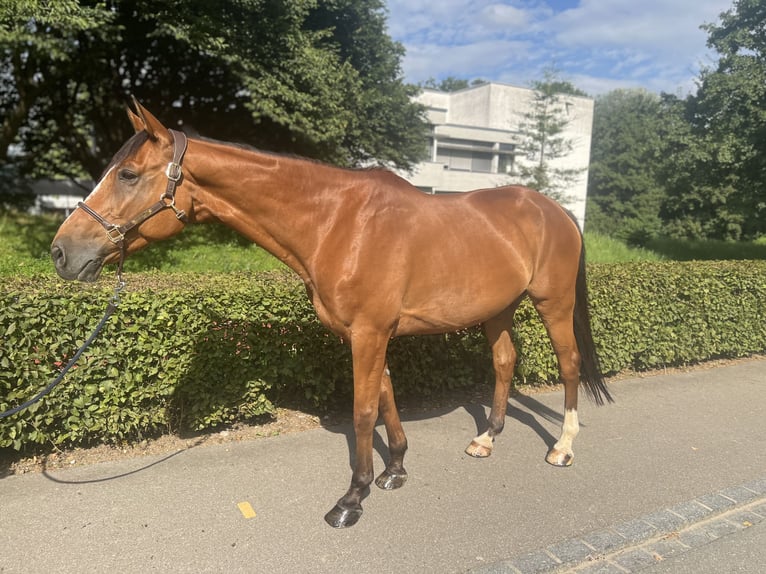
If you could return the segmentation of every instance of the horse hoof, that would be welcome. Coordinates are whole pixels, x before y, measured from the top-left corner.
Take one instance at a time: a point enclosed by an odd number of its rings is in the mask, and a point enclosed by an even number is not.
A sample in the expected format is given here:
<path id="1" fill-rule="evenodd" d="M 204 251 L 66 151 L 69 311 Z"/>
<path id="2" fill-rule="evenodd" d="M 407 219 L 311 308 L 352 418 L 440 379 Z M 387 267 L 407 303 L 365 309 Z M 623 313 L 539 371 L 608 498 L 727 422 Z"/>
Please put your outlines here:
<path id="1" fill-rule="evenodd" d="M 387 470 L 385 470 L 376 478 L 375 482 L 378 487 L 384 490 L 393 490 L 399 488 L 404 485 L 407 480 L 408 476 L 405 472 L 397 474 L 391 473 Z"/>
<path id="2" fill-rule="evenodd" d="M 363 511 L 361 507 L 354 509 L 345 509 L 337 505 L 325 515 L 325 521 L 331 526 L 335 528 L 345 528 L 350 527 L 356 524 L 361 516 Z"/>
<path id="3" fill-rule="evenodd" d="M 568 467 L 572 465 L 573 461 L 573 454 L 560 451 L 553 449 L 546 455 L 546 462 L 554 466 L 561 467 Z"/>
<path id="4" fill-rule="evenodd" d="M 492 452 L 492 448 L 485 445 L 480 444 L 474 440 L 473 440 L 469 446 L 465 449 L 465 453 L 473 457 L 478 458 L 485 458 L 490 456 Z"/>

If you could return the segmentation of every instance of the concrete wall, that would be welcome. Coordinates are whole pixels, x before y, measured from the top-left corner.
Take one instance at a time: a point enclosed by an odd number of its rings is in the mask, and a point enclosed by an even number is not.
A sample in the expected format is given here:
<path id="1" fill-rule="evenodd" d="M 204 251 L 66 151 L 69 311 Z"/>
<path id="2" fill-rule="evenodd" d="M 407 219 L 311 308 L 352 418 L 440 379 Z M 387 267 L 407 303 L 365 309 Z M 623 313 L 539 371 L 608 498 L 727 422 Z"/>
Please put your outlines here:
<path id="1" fill-rule="evenodd" d="M 433 127 L 432 135 L 436 140 L 449 138 L 508 145 L 520 143 L 519 127 L 525 114 L 532 110 L 534 94 L 533 90 L 497 83 L 491 83 L 450 93 L 425 89 L 416 100 L 428 107 L 428 118 Z M 574 212 L 582 227 L 584 220 L 594 103 L 589 97 L 562 96 L 569 122 L 564 136 L 573 143 L 573 151 L 565 157 L 551 161 L 551 167 L 565 169 L 583 169 L 582 173 L 566 192 L 572 199 L 566 206 Z M 436 152 L 434 148 L 430 160 L 417 165 L 410 174 L 401 174 L 414 185 L 438 193 L 462 192 L 474 189 L 517 183 L 512 174 L 476 172 L 447 169 L 443 163 L 436 162 Z M 514 160 L 517 165 L 531 160 L 517 153 Z M 498 168 L 495 160 L 492 169 Z"/>

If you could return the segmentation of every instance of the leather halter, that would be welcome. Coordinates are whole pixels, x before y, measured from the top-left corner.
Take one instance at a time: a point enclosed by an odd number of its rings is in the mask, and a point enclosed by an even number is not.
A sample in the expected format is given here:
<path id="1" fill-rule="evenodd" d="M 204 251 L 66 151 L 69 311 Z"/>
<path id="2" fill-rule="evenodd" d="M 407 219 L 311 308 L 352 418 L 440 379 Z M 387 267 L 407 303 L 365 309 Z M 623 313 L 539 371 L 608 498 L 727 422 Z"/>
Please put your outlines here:
<path id="1" fill-rule="evenodd" d="M 173 160 L 166 166 L 165 174 L 168 179 L 166 188 L 157 202 L 135 216 L 126 223 L 121 225 L 111 223 L 83 202 L 78 202 L 78 206 L 106 229 L 106 235 L 109 240 L 120 248 L 121 254 L 120 268 L 124 257 L 125 247 L 125 236 L 131 230 L 165 209 L 172 209 L 180 221 L 187 222 L 186 213 L 175 206 L 175 197 L 176 187 L 182 176 L 181 162 L 187 147 L 187 136 L 182 132 L 174 130 L 169 130 L 173 140 Z"/>

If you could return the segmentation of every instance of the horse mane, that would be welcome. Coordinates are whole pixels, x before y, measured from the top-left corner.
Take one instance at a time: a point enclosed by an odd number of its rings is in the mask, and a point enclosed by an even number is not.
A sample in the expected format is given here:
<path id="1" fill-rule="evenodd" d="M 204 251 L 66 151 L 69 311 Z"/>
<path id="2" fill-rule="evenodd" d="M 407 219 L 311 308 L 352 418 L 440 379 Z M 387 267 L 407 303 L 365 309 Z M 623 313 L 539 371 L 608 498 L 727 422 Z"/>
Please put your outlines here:
<path id="1" fill-rule="evenodd" d="M 196 134 L 193 139 L 232 148 L 275 157 L 296 160 L 322 166 L 329 167 L 345 171 L 358 172 L 362 172 L 366 171 L 373 172 L 380 172 L 391 173 L 389 169 L 383 166 L 376 165 L 361 167 L 344 167 L 328 163 L 324 161 L 292 153 L 269 151 L 251 145 L 238 142 L 230 142 L 202 136 Z"/>

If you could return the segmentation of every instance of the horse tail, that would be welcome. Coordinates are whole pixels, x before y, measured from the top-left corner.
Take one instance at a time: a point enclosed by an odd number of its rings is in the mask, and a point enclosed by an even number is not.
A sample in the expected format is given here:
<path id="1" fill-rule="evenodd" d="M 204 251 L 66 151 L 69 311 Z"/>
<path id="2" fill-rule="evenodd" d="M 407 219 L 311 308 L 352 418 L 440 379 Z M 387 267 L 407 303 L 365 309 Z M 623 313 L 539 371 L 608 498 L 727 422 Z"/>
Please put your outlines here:
<path id="1" fill-rule="evenodd" d="M 586 278 L 585 245 L 581 230 L 580 232 L 581 248 L 578 273 L 576 280 L 576 294 L 574 312 L 574 330 L 575 338 L 581 357 L 580 379 L 588 395 L 599 405 L 604 404 L 604 399 L 609 402 L 615 402 L 608 390 L 601 369 L 592 334 Z M 573 219 L 579 231 L 579 226 L 574 215 L 568 212 L 569 217 Z"/>

